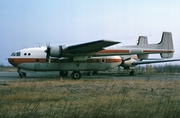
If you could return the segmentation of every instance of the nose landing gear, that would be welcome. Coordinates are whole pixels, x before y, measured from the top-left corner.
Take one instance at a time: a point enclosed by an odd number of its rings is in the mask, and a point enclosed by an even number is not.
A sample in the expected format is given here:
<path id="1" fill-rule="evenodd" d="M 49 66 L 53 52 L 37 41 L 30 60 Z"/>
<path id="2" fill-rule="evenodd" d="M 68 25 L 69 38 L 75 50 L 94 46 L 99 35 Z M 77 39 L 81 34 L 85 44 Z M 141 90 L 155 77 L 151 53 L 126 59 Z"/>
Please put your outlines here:
<path id="1" fill-rule="evenodd" d="M 21 69 L 18 69 L 17 73 L 18 72 L 19 73 L 19 77 L 22 78 L 26 78 L 26 73 L 21 71 Z"/>

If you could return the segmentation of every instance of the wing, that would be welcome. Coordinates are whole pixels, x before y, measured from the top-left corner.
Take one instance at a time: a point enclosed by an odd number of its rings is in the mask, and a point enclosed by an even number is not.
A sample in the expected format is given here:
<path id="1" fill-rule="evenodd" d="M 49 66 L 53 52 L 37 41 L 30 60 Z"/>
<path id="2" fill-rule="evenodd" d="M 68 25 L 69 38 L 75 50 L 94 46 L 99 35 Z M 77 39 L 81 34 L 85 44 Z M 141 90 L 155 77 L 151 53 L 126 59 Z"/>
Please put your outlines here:
<path id="1" fill-rule="evenodd" d="M 85 43 L 80 44 L 67 47 L 66 49 L 68 52 L 75 53 L 87 53 L 96 52 L 104 49 L 105 47 L 112 46 L 112 45 L 120 43 L 120 42 L 113 41 L 107 40 L 100 40 L 96 41 Z"/>
<path id="2" fill-rule="evenodd" d="M 149 61 L 137 61 L 132 63 L 132 65 L 136 65 L 135 66 L 137 65 L 144 64 L 156 63 L 169 62 L 176 61 L 180 61 L 180 59 L 171 59 L 169 60 L 163 60 Z"/>

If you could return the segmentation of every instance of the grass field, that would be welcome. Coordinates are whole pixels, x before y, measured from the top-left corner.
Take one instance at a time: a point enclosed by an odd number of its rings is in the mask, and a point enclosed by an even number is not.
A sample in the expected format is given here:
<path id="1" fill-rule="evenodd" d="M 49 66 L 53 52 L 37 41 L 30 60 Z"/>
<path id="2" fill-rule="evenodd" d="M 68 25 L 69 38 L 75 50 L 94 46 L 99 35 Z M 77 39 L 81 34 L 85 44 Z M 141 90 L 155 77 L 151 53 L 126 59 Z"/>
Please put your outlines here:
<path id="1" fill-rule="evenodd" d="M 115 79 L 103 80 L 104 79 L 98 80 L 99 79 L 93 80 L 63 80 L 63 81 L 54 79 L 50 80 L 24 81 L 11 82 L 7 83 L 0 83 L 0 117 L 31 117 L 31 118 L 35 117 L 40 118 L 38 117 L 49 118 L 49 117 L 60 118 L 58 117 L 65 118 L 70 117 L 79 118 L 83 117 L 90 118 L 94 117 L 101 118 L 101 117 L 106 118 L 112 117 L 125 118 L 132 118 L 136 117 L 147 118 L 180 118 L 180 80 L 155 80 L 150 78 L 147 80 L 140 79 L 126 80 Z"/>

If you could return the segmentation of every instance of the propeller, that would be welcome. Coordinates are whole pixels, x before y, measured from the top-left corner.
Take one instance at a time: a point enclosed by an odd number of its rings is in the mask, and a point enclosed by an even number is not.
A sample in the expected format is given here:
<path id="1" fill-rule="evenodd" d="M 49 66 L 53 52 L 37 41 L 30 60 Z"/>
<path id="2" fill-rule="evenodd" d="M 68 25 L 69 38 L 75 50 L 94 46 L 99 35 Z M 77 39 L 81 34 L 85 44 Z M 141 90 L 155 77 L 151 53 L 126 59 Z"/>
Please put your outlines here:
<path id="1" fill-rule="evenodd" d="M 124 62 L 132 59 L 130 58 L 132 57 L 127 57 L 129 58 L 122 58 L 123 63 Z"/>
<path id="2" fill-rule="evenodd" d="M 122 63 L 118 66 L 118 73 L 120 73 L 120 68 L 124 63 L 126 61 L 131 60 L 131 57 L 127 57 L 129 58 L 120 58 L 122 59 Z"/>
<path id="3" fill-rule="evenodd" d="M 118 67 L 118 71 L 117 69 L 118 72 L 116 73 L 120 73 L 120 64 Z"/>
<path id="4" fill-rule="evenodd" d="M 46 51 L 45 49 L 46 55 L 46 62 L 49 62 L 50 64 L 50 48 L 51 50 L 50 45 L 48 45 Z"/>

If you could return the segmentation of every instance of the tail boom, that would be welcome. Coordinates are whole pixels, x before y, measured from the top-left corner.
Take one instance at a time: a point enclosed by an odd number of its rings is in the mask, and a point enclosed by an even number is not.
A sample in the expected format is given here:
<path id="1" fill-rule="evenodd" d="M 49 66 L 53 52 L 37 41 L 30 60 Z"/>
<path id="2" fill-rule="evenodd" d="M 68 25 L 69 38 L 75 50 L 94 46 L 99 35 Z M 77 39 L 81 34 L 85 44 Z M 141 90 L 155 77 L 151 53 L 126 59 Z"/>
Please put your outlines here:
<path id="1" fill-rule="evenodd" d="M 163 32 L 162 35 L 161 41 L 157 44 L 148 44 L 147 41 L 147 37 L 143 36 L 141 36 L 138 40 L 138 44 L 135 46 L 124 46 L 124 48 L 128 48 L 133 50 L 132 51 L 130 51 L 135 53 L 134 49 L 135 50 L 138 50 L 138 54 L 137 52 L 138 57 L 140 57 L 140 59 L 144 59 L 148 57 L 147 53 L 148 54 L 155 54 L 159 53 L 161 56 L 161 58 L 172 58 L 174 53 L 174 49 L 172 37 L 172 33 L 170 32 Z"/>
<path id="2" fill-rule="evenodd" d="M 138 58 L 141 59 L 147 59 L 149 54 L 160 54 L 161 56 L 161 58 L 172 58 L 174 53 L 174 50 L 172 36 L 171 32 L 163 32 L 162 37 L 160 42 L 155 44 L 148 44 L 147 39 L 145 36 L 140 37 L 138 41 L 137 45 L 127 46 L 123 46 L 117 49 L 108 49 L 102 50 L 92 54 L 94 56 L 99 56 L 116 55 L 128 55 L 137 54 Z"/>

